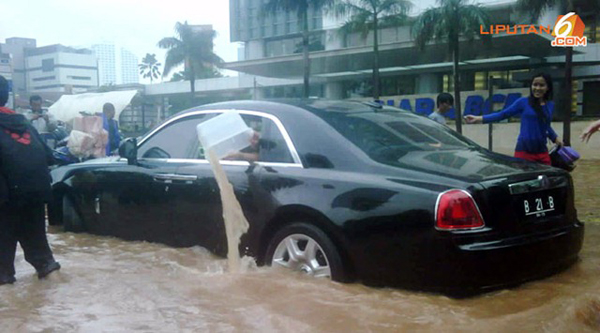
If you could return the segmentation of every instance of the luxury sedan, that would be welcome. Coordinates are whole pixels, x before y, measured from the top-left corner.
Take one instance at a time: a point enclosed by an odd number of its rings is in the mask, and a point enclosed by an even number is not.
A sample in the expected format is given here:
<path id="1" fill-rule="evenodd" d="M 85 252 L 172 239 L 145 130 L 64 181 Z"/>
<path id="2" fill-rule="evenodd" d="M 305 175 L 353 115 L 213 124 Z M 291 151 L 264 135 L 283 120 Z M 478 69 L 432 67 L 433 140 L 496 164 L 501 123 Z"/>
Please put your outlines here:
<path id="1" fill-rule="evenodd" d="M 585 226 L 577 219 L 571 176 L 565 171 L 488 151 L 448 128 L 417 114 L 376 103 L 316 100 L 234 101 L 201 106 L 176 114 L 141 138 L 127 140 L 120 147 L 120 157 L 111 157 L 60 167 L 52 171 L 54 199 L 49 206 L 50 224 L 64 224 L 65 230 L 115 236 L 128 240 L 142 240 L 184 247 L 198 245 L 224 257 L 228 253 L 219 189 L 196 133 L 196 125 L 224 112 L 237 112 L 260 136 L 257 161 L 235 160 L 221 161 L 250 226 L 239 246 L 241 254 L 254 257 L 259 265 L 271 265 L 339 281 L 360 281 L 368 285 L 397 287 L 462 295 L 513 285 L 547 276 L 576 263 L 582 244 Z"/>

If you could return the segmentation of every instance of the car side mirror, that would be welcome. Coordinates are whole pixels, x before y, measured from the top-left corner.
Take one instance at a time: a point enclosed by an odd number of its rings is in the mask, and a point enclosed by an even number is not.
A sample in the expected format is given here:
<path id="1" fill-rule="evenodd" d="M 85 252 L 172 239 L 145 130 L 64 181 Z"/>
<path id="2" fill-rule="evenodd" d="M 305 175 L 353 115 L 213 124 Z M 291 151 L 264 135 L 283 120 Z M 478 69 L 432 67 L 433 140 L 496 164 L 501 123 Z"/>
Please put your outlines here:
<path id="1" fill-rule="evenodd" d="M 119 152 L 119 156 L 127 159 L 129 165 L 132 165 L 137 164 L 137 142 L 136 138 L 130 138 L 126 139 L 120 144 L 118 152 Z"/>

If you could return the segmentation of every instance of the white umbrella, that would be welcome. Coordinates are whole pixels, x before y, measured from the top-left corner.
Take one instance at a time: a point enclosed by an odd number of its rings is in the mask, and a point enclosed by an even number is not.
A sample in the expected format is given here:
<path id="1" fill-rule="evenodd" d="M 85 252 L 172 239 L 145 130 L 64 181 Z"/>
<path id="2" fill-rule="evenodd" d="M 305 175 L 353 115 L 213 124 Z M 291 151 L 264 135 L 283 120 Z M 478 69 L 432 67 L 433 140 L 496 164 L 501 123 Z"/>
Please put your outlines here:
<path id="1" fill-rule="evenodd" d="M 119 120 L 119 115 L 126 106 L 130 104 L 132 99 L 138 92 L 137 90 L 129 90 L 127 91 L 114 91 L 103 93 L 89 93 L 73 95 L 64 95 L 56 102 L 48 108 L 48 112 L 54 116 L 58 120 L 67 122 L 80 115 L 80 112 L 84 111 L 93 114 L 102 112 L 103 106 L 107 102 L 112 103 L 115 107 L 115 119 Z"/>

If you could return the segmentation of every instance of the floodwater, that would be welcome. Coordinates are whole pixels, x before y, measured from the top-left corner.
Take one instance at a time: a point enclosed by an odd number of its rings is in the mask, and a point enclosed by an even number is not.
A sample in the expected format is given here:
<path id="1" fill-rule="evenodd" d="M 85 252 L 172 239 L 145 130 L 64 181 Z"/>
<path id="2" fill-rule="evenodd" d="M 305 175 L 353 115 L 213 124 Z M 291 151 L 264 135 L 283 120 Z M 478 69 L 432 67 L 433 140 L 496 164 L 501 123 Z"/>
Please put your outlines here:
<path id="1" fill-rule="evenodd" d="M 578 332 L 596 332 L 600 330 L 600 215 L 597 209 L 600 199 L 600 161 L 582 161 L 573 174 L 576 187 L 576 202 L 580 219 L 587 222 L 586 236 L 579 262 L 563 273 L 518 287 L 459 300 L 437 295 L 384 288 L 372 288 L 356 284 L 341 284 L 268 268 L 251 267 L 237 274 L 227 273 L 227 260 L 215 257 L 199 247 L 180 249 L 140 242 L 128 242 L 112 238 L 62 232 L 59 228 L 50 228 L 49 240 L 63 269 L 42 281 L 37 280 L 33 269 L 25 262 L 21 250 L 17 257 L 17 284 L 0 287 L 0 325 L 2 332 L 224 332 L 249 331 L 272 332 L 332 332 L 363 331 L 388 332 L 415 331 L 474 331 L 497 332 L 519 331 Z"/>

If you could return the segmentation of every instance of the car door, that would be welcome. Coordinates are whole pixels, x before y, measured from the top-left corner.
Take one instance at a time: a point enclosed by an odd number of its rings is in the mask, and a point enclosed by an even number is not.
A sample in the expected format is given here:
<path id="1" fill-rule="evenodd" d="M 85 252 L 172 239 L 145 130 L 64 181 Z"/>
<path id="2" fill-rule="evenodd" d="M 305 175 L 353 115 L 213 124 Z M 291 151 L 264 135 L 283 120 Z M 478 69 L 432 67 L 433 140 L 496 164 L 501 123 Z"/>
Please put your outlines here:
<path id="1" fill-rule="evenodd" d="M 196 139 L 189 151 L 196 152 L 186 163 L 181 164 L 177 172 L 179 175 L 197 176 L 196 180 L 188 184 L 179 184 L 178 197 L 175 204 L 174 217 L 176 233 L 182 245 L 200 245 L 219 255 L 227 255 L 227 243 L 223 217 L 222 204 L 218 187 L 212 170 L 204 155 L 204 150 Z M 289 154 L 285 145 L 280 145 L 277 150 L 273 141 L 269 136 L 265 136 L 274 125 L 270 115 L 249 111 L 239 111 L 248 126 L 252 127 L 260 136 L 259 162 L 253 163 L 242 160 L 222 160 L 221 165 L 234 189 L 237 198 L 252 229 L 253 224 L 261 224 L 265 219 L 265 211 L 261 205 L 266 199 L 260 188 L 260 175 L 265 165 L 278 160 L 283 161 Z M 246 253 L 242 248 L 242 254 Z"/>
<path id="2" fill-rule="evenodd" d="M 195 139 L 195 135 L 184 135 L 192 128 L 192 124 L 184 119 L 176 119 L 166 124 L 142 140 L 138 146 L 138 159 L 136 164 L 105 168 L 95 171 L 95 176 L 101 186 L 96 202 L 96 212 L 101 220 L 109 224 L 110 234 L 126 239 L 159 242 L 171 245 L 177 245 L 174 228 L 173 213 L 174 202 L 177 198 L 177 185 L 194 180 L 195 176 L 188 177 L 177 174 L 180 161 L 190 153 L 186 151 L 189 141 Z"/>

